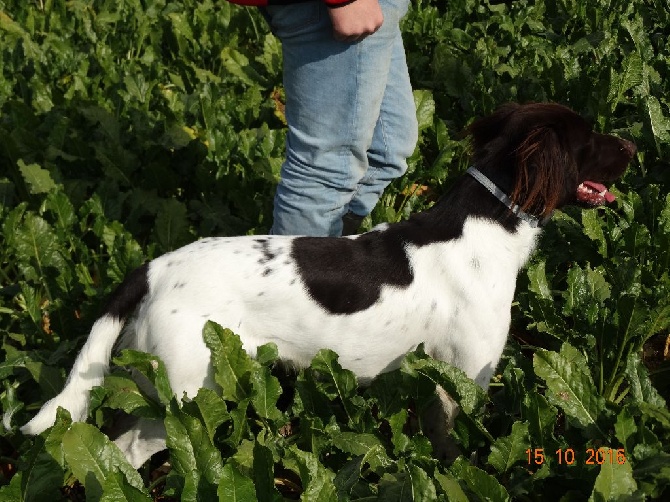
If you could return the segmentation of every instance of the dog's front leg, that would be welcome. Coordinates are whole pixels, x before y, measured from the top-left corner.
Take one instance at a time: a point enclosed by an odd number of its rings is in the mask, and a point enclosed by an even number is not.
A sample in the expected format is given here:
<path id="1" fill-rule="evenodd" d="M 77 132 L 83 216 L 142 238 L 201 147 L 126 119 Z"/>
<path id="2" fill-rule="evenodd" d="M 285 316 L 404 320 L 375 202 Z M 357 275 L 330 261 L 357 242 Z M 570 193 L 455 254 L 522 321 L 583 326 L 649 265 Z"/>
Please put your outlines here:
<path id="1" fill-rule="evenodd" d="M 454 426 L 454 421 L 459 411 L 459 406 L 442 387 L 438 386 L 436 388 L 437 400 L 425 411 L 423 418 L 423 432 L 432 443 L 434 457 L 442 461 L 449 463 L 453 462 L 461 453 L 455 441 L 450 434 Z"/>

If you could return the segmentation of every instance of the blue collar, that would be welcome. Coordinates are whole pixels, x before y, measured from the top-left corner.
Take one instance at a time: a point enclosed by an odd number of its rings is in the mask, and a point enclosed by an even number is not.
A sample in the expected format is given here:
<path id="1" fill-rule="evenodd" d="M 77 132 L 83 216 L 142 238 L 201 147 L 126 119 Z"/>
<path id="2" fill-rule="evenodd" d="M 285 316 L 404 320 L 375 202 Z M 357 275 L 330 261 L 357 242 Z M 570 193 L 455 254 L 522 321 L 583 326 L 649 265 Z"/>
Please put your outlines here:
<path id="1" fill-rule="evenodd" d="M 545 225 L 551 217 L 551 214 L 545 218 L 542 219 L 538 217 L 522 211 L 519 206 L 514 203 L 504 192 L 479 170 L 473 166 L 467 170 L 467 174 L 471 175 L 476 180 L 509 209 L 521 220 L 526 222 L 532 227 L 537 228 Z"/>

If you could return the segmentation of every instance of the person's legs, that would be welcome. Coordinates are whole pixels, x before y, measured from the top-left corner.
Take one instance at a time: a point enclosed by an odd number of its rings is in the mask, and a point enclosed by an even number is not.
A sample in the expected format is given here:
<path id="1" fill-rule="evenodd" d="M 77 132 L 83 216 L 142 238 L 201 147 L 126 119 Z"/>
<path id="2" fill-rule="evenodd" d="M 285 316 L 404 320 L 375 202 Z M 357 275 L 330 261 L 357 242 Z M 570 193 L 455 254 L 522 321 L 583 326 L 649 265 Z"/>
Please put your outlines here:
<path id="1" fill-rule="evenodd" d="M 355 215 L 366 216 L 373 210 L 384 190 L 393 180 L 403 175 L 407 168 L 407 159 L 414 151 L 418 138 L 418 128 L 413 97 L 402 40 L 399 32 L 394 47 L 391 64 L 379 117 L 367 155 L 369 165 L 364 177 L 359 181 L 356 192 L 348 206 L 349 212 Z"/>
<path id="2" fill-rule="evenodd" d="M 357 193 L 352 211 L 368 213 L 389 181 L 404 172 L 406 157 L 412 152 L 416 138 L 416 119 L 408 78 L 398 85 L 398 64 L 406 71 L 398 24 L 407 7 L 407 0 L 380 0 L 386 21 L 378 32 L 353 45 L 333 40 L 327 9 L 320 1 L 267 8 L 274 32 L 282 41 L 284 57 L 284 82 L 287 100 L 286 113 L 289 129 L 287 139 L 287 153 L 275 199 L 274 222 L 271 232 L 279 234 L 338 235 L 342 232 L 342 217 L 349 209 L 349 203 Z M 397 97 L 395 88 L 402 89 L 403 97 Z M 374 166 L 374 172 L 367 175 L 370 164 Z M 398 51 L 402 51 L 402 66 L 399 62 Z M 380 112 L 393 118 L 380 117 Z M 364 183 L 358 191 L 361 179 Z"/>

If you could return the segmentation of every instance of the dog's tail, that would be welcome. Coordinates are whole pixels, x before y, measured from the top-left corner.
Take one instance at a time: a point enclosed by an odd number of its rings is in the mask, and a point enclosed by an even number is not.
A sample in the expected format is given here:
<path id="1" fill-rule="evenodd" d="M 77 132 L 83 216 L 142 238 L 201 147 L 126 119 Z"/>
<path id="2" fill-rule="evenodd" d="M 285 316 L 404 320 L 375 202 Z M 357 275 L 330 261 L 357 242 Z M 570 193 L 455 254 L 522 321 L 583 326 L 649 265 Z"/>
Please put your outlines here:
<path id="1" fill-rule="evenodd" d="M 112 350 L 122 331 L 126 319 L 137 307 L 148 292 L 148 263 L 132 272 L 111 296 L 102 316 L 94 324 L 87 340 L 77 357 L 63 390 L 56 396 L 44 404 L 36 416 L 21 428 L 22 433 L 33 435 L 39 434 L 54 423 L 57 409 L 60 405 L 71 413 L 73 421 L 83 421 L 87 417 L 90 390 L 95 386 L 101 385 L 108 370 Z"/>

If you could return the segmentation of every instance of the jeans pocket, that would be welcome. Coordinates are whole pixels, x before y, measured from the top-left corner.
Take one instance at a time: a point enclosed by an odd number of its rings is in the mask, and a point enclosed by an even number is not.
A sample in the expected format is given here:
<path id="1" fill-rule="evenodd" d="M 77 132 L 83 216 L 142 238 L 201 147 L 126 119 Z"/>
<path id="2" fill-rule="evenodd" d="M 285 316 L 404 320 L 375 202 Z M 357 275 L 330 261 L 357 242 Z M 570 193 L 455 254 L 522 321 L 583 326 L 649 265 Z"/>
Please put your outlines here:
<path id="1" fill-rule="evenodd" d="M 325 11 L 326 8 L 321 1 L 309 1 L 283 5 L 274 5 L 265 7 L 266 14 L 272 31 L 278 38 L 283 39 L 309 32 L 319 26 L 327 15 Z"/>

